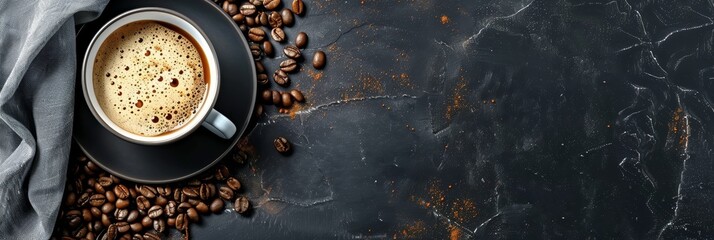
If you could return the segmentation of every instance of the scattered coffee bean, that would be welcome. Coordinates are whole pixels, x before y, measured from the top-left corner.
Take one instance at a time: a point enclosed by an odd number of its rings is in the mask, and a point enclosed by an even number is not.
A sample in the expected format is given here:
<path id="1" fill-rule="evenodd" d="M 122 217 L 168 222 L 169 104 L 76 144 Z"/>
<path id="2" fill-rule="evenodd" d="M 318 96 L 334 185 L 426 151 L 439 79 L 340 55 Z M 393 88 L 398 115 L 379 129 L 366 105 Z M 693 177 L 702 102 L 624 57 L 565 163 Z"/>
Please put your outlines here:
<path id="1" fill-rule="evenodd" d="M 275 9 L 280 5 L 281 1 L 279 0 L 263 0 L 263 6 L 268 10 L 273 10 Z"/>
<path id="2" fill-rule="evenodd" d="M 143 225 L 140 223 L 134 223 L 130 224 L 130 227 L 133 232 L 139 232 L 143 230 Z"/>
<path id="3" fill-rule="evenodd" d="M 233 14 L 232 19 L 238 24 L 240 24 L 244 22 L 245 20 L 245 15 L 239 13 L 234 15 Z"/>
<path id="4" fill-rule="evenodd" d="M 271 12 L 268 17 L 269 24 L 271 28 L 279 28 L 283 26 L 282 16 L 277 12 Z"/>
<path id="5" fill-rule="evenodd" d="M 282 100 L 281 98 L 281 94 L 277 91 L 273 90 L 272 93 L 272 103 L 277 106 L 277 105 L 281 104 Z"/>
<path id="6" fill-rule="evenodd" d="M 154 203 L 161 206 L 165 206 L 168 202 L 168 201 L 165 197 L 158 195 L 157 194 L 157 198 L 156 196 Z"/>
<path id="7" fill-rule="evenodd" d="M 139 217 L 139 212 L 136 210 L 131 210 L 128 215 L 126 219 L 127 221 L 131 223 L 137 221 Z"/>
<path id="8" fill-rule="evenodd" d="M 164 219 L 160 218 L 158 219 L 154 219 L 153 222 L 153 227 L 155 231 L 160 232 L 164 232 L 164 231 L 166 227 L 166 223 Z"/>
<path id="9" fill-rule="evenodd" d="M 263 0 L 250 0 L 249 2 L 257 7 L 262 6 L 263 4 Z"/>
<path id="10" fill-rule="evenodd" d="M 258 117 L 262 115 L 264 110 L 263 107 L 264 106 L 260 104 L 256 104 L 255 109 L 255 113 L 256 117 Z"/>
<path id="11" fill-rule="evenodd" d="M 93 217 L 91 212 L 90 209 L 82 209 L 82 217 L 83 221 L 88 222 L 89 222 L 92 220 L 92 216 Z"/>
<path id="12" fill-rule="evenodd" d="M 189 209 L 193 207 L 190 203 L 186 202 L 181 202 L 183 203 L 178 204 L 177 209 L 178 212 L 185 212 Z"/>
<path id="13" fill-rule="evenodd" d="M 108 214 L 112 213 L 115 209 L 115 205 L 111 203 L 106 203 L 102 205 L 101 208 L 102 213 L 107 214 Z"/>
<path id="14" fill-rule="evenodd" d="M 259 45 L 255 44 L 251 44 L 249 47 L 251 53 L 254 59 L 258 59 L 259 58 L 261 54 L 261 50 Z"/>
<path id="15" fill-rule="evenodd" d="M 307 44 L 308 40 L 308 37 L 306 33 L 304 32 L 300 32 L 296 37 L 295 43 L 296 47 L 301 48 L 305 48 Z"/>
<path id="16" fill-rule="evenodd" d="M 273 76 L 273 79 L 275 83 L 279 85 L 284 87 L 289 85 L 289 80 L 290 80 L 287 74 L 283 71 L 279 69 L 277 70 L 276 70 Z"/>
<path id="17" fill-rule="evenodd" d="M 136 205 L 138 210 L 141 211 L 146 211 L 151 207 L 150 204 L 151 204 L 147 198 L 143 196 L 138 196 L 136 199 Z"/>
<path id="18" fill-rule="evenodd" d="M 285 72 L 292 72 L 296 70 L 297 68 L 297 62 L 293 59 L 285 59 L 287 60 L 283 60 L 279 65 L 281 70 Z"/>
<path id="19" fill-rule="evenodd" d="M 228 3 L 227 9 L 225 8 L 224 9 L 228 14 L 232 16 L 237 14 L 239 11 L 238 5 L 231 3 L 229 5 Z M 225 4 L 223 5 L 225 6 Z"/>
<path id="20" fill-rule="evenodd" d="M 269 26 L 268 14 L 264 12 L 259 12 L 257 16 L 256 15 L 256 20 L 260 25 L 265 26 Z"/>
<path id="21" fill-rule="evenodd" d="M 321 69 L 324 68 L 326 60 L 325 53 L 322 51 L 317 51 L 313 57 L 313 62 L 312 60 L 313 67 L 317 69 Z"/>
<path id="22" fill-rule="evenodd" d="M 224 200 L 229 201 L 233 199 L 233 194 L 234 194 L 232 189 L 224 186 L 219 189 L 219 196 L 224 199 Z"/>
<path id="23" fill-rule="evenodd" d="M 125 209 L 116 209 L 114 213 L 114 215 L 115 219 L 121 221 L 125 221 L 127 218 L 129 214 L 129 211 Z"/>
<path id="24" fill-rule="evenodd" d="M 273 46 L 271 42 L 267 40 L 262 42 L 262 46 L 263 52 L 264 52 L 266 56 L 273 56 L 274 52 Z"/>
<path id="25" fill-rule="evenodd" d="M 216 198 L 218 199 L 214 199 L 212 203 L 210 204 L 210 208 L 211 212 L 216 213 L 218 213 L 222 211 L 224 207 L 224 203 L 223 200 Z M 197 210 L 199 210 L 198 207 Z"/>
<path id="26" fill-rule="evenodd" d="M 91 196 L 89 202 L 91 206 L 96 207 L 102 206 L 106 201 L 106 198 L 104 194 L 95 194 Z"/>
<path id="27" fill-rule="evenodd" d="M 141 221 L 142 226 L 146 228 L 151 227 L 153 223 L 153 221 L 150 217 L 146 216 L 144 216 Z"/>
<path id="28" fill-rule="evenodd" d="M 143 236 L 145 240 L 161 240 L 161 238 L 159 234 L 154 232 L 148 232 L 143 235 Z"/>
<path id="29" fill-rule="evenodd" d="M 147 198 L 151 199 L 156 197 L 156 194 L 157 192 L 155 188 L 150 186 L 144 185 L 142 185 L 136 188 L 139 188 L 137 189 L 140 193 L 141 195 L 146 197 Z"/>
<path id="30" fill-rule="evenodd" d="M 210 189 L 207 184 L 203 183 L 205 184 L 201 184 L 199 190 L 199 197 L 203 200 L 207 200 L 211 195 Z"/>
<path id="31" fill-rule="evenodd" d="M 110 224 L 107 228 L 107 230 L 105 234 L 104 239 L 115 239 L 117 235 L 117 229 L 116 225 L 112 224 Z"/>
<path id="32" fill-rule="evenodd" d="M 290 91 L 290 95 L 298 102 L 303 102 L 305 100 L 303 95 L 302 92 L 296 89 L 294 89 Z"/>
<path id="33" fill-rule="evenodd" d="M 102 214 L 101 219 L 102 225 L 103 225 L 107 227 L 111 225 L 111 221 L 108 215 L 109 214 Z"/>
<path id="34" fill-rule="evenodd" d="M 239 190 L 241 187 L 241 183 L 236 178 L 232 177 L 231 177 L 226 180 L 226 185 L 230 188 L 235 191 Z"/>
<path id="35" fill-rule="evenodd" d="M 219 165 L 217 168 L 216 166 L 215 175 L 216 180 L 221 181 L 225 180 L 226 178 L 230 177 L 230 173 L 228 168 L 224 165 Z"/>
<path id="36" fill-rule="evenodd" d="M 258 25 L 254 17 L 250 17 L 249 16 L 245 17 L 245 25 L 249 27 L 256 27 Z"/>
<path id="37" fill-rule="evenodd" d="M 113 183 L 113 182 L 112 178 L 108 177 L 100 177 L 97 182 L 104 187 L 108 187 L 112 185 Z"/>
<path id="38" fill-rule="evenodd" d="M 269 81 L 267 74 L 262 73 L 257 75 L 257 80 L 258 84 L 262 85 L 266 85 L 270 82 Z"/>
<path id="39" fill-rule="evenodd" d="M 83 206 L 88 204 L 89 203 L 90 193 L 86 192 L 85 191 L 77 200 L 77 205 L 79 206 Z"/>
<path id="40" fill-rule="evenodd" d="M 187 197 L 197 198 L 199 195 L 198 189 L 194 186 L 186 186 L 188 187 L 184 187 L 182 191 L 184 195 L 189 196 Z"/>
<path id="41" fill-rule="evenodd" d="M 181 231 L 185 230 L 188 225 L 188 220 L 186 216 L 187 215 L 183 213 L 176 215 L 175 225 L 176 229 L 180 231 Z"/>
<path id="42" fill-rule="evenodd" d="M 297 47 L 290 45 L 288 46 L 287 46 L 283 49 L 283 53 L 289 58 L 296 59 L 301 57 L 301 53 L 299 49 Z"/>
<path id="43" fill-rule="evenodd" d="M 165 212 L 167 216 L 172 217 L 173 217 L 176 215 L 177 209 L 177 203 L 174 201 L 170 201 L 166 204 L 165 208 L 164 212 Z"/>
<path id="44" fill-rule="evenodd" d="M 162 206 L 154 205 L 149 209 L 147 214 L 150 218 L 155 219 L 163 215 L 163 209 L 160 207 Z"/>
<path id="45" fill-rule="evenodd" d="M 284 91 L 281 95 L 282 101 L 282 106 L 286 108 L 290 108 L 292 105 L 293 104 L 292 97 L 289 93 L 285 92 Z"/>
<path id="46" fill-rule="evenodd" d="M 196 222 L 200 221 L 200 217 L 197 210 L 193 208 L 191 208 L 186 211 L 186 215 L 189 217 L 190 221 L 195 222 Z M 205 204 L 204 205 L 205 207 Z"/>
<path id="47" fill-rule="evenodd" d="M 245 4 L 241 5 L 239 9 L 240 13 L 246 16 L 251 16 L 256 13 L 256 6 L 249 3 L 243 3 Z"/>
<path id="48" fill-rule="evenodd" d="M 234 203 L 234 210 L 238 213 L 242 214 L 247 212 L 250 206 L 250 202 L 249 201 L 246 197 L 242 196 L 241 196 L 237 198 Z"/>
<path id="49" fill-rule="evenodd" d="M 127 208 L 130 204 L 130 200 L 126 199 L 118 199 L 115 204 L 116 207 L 122 209 Z"/>
<path id="50" fill-rule="evenodd" d="M 124 233 L 129 231 L 130 229 L 130 227 L 128 223 L 126 222 L 118 222 L 114 224 L 116 227 L 118 232 L 120 233 Z"/>
<path id="51" fill-rule="evenodd" d="M 249 30 L 249 39 L 254 42 L 258 42 L 263 41 L 264 38 L 266 34 L 263 29 L 256 27 L 254 27 Z"/>
<path id="52" fill-rule="evenodd" d="M 198 199 L 192 198 L 190 198 L 186 201 L 193 206 L 194 206 L 198 205 L 201 201 Z"/>
<path id="53" fill-rule="evenodd" d="M 285 33 L 281 28 L 273 28 L 271 31 L 271 36 L 274 41 L 279 42 L 283 42 L 285 39 L 286 38 Z"/>
<path id="54" fill-rule="evenodd" d="M 129 189 L 125 186 L 121 184 L 117 185 L 116 185 L 114 189 L 114 192 L 117 197 L 121 199 L 127 199 L 129 196 Z"/>
<path id="55" fill-rule="evenodd" d="M 296 14 L 297 15 L 301 15 L 304 11 L 304 2 L 303 4 L 302 0 L 293 0 L 292 5 L 292 12 Z"/>
<path id="56" fill-rule="evenodd" d="M 291 145 L 289 141 L 285 138 L 283 137 L 279 137 L 275 139 L 273 143 L 276 150 L 280 153 L 286 153 L 290 151 L 291 149 Z"/>
<path id="57" fill-rule="evenodd" d="M 292 11 L 291 11 L 288 9 L 284 9 L 280 11 L 280 13 L 282 20 L 283 24 L 287 26 L 292 26 L 294 23 L 294 17 Z"/>
<path id="58" fill-rule="evenodd" d="M 113 191 L 106 191 L 105 194 L 105 196 L 108 202 L 116 202 L 117 199 L 116 196 Z"/>
<path id="59" fill-rule="evenodd" d="M 256 72 L 259 73 L 263 73 L 265 72 L 265 68 L 263 64 L 261 62 L 257 61 L 255 62 Z"/>
<path id="60" fill-rule="evenodd" d="M 102 212 L 98 207 L 91 207 L 90 210 L 91 213 L 94 218 L 99 218 L 101 216 Z"/>
<path id="61" fill-rule="evenodd" d="M 272 103 L 272 91 L 268 89 L 265 89 L 261 94 L 262 100 L 266 103 Z"/>

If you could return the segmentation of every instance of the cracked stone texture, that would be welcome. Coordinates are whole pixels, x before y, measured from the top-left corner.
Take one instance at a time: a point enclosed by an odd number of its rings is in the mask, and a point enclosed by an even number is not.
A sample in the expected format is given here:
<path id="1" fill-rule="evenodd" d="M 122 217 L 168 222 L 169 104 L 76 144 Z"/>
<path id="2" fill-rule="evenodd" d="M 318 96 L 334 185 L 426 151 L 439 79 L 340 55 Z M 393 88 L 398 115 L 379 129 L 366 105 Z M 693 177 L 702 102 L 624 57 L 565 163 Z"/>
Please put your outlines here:
<path id="1" fill-rule="evenodd" d="M 302 30 L 311 38 L 305 54 L 309 60 L 317 49 L 327 52 L 328 66 L 320 72 L 305 63 L 299 74 L 291 75 L 293 86 L 306 92 L 307 104 L 292 108 L 293 116 L 277 114 L 272 105 L 248 135 L 261 156 L 238 173 L 255 208 L 249 218 L 228 211 L 208 218 L 193 228 L 193 236 L 202 239 L 354 239 L 366 238 L 433 239 L 640 239 L 709 238 L 714 236 L 714 179 L 713 148 L 714 109 L 709 93 L 714 92 L 714 26 L 714 7 L 710 1 L 580 1 L 458 0 L 342 1 L 306 1 L 307 17 L 296 19 L 296 27 L 285 29 L 291 40 Z M 292 141 L 296 151 L 290 156 L 281 156 L 272 149 L 272 139 L 283 135 Z M 281 57 L 265 61 L 268 72 L 274 71 Z"/>

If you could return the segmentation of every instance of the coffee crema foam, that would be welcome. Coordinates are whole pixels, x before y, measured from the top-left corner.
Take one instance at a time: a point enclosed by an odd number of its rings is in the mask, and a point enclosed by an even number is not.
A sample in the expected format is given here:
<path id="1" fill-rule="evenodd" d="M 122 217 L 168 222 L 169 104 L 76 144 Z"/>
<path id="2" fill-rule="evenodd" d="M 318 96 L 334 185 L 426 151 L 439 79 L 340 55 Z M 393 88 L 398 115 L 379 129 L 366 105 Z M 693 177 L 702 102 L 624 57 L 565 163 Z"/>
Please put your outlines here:
<path id="1" fill-rule="evenodd" d="M 206 94 L 207 83 L 204 79 L 208 73 L 204 71 L 204 65 L 200 50 L 184 35 L 157 22 L 145 21 L 131 23 L 119 28 L 106 39 L 99 49 L 93 67 L 93 84 L 96 97 L 103 111 L 111 121 L 126 131 L 142 136 L 156 136 L 179 128 L 190 120 L 200 107 Z"/>

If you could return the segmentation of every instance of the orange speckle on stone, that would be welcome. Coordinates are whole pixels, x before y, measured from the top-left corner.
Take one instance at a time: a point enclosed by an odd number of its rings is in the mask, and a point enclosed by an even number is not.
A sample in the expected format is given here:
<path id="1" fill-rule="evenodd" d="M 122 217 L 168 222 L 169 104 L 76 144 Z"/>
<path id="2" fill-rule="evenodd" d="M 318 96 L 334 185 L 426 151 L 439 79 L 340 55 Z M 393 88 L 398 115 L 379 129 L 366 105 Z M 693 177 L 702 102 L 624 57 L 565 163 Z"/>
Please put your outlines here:
<path id="1" fill-rule="evenodd" d="M 461 233 L 460 229 L 457 228 L 453 226 L 452 225 L 449 229 L 449 239 L 452 240 L 456 240 L 460 239 L 462 233 Z"/>
<path id="2" fill-rule="evenodd" d="M 450 20 L 448 16 L 444 15 L 443 14 L 440 18 L 442 24 L 444 24 L 444 25 L 449 23 Z"/>

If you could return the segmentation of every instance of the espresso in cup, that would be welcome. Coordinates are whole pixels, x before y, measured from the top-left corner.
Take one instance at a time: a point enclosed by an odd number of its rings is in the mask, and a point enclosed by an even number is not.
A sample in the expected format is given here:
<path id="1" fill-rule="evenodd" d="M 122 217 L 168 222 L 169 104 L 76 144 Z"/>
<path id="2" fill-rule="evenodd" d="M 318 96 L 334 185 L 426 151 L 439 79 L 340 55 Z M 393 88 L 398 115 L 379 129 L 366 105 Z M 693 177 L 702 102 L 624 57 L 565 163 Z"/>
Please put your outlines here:
<path id="1" fill-rule="evenodd" d="M 191 119 L 204 100 L 208 83 L 208 72 L 202 51 L 190 36 L 165 23 L 153 21 L 140 21 L 123 26 L 111 34 L 100 47 L 94 62 L 93 70 L 94 91 L 100 106 L 109 119 L 123 129 L 132 133 L 145 136 L 156 136 L 179 128 Z"/>

